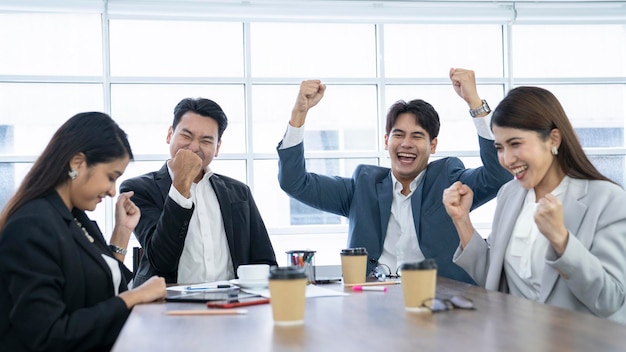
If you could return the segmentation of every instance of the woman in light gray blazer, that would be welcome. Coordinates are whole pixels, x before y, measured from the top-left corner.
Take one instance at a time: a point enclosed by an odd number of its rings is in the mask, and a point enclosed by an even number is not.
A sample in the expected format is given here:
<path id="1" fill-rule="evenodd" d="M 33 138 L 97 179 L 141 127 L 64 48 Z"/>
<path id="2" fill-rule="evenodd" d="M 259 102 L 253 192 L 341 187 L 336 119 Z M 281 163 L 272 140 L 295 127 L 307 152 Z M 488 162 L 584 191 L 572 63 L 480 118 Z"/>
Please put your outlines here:
<path id="1" fill-rule="evenodd" d="M 454 262 L 468 272 L 481 286 L 537 301 L 626 323 L 626 312 L 624 308 L 626 279 L 626 192 L 599 172 L 587 158 L 562 107 L 554 95 L 545 89 L 534 87 L 520 87 L 511 90 L 494 111 L 491 123 L 500 164 L 514 175 L 515 179 L 504 185 L 499 192 L 492 231 L 486 241 L 478 234 L 471 223 L 469 215 L 473 192 L 468 186 L 457 182 L 443 192 L 443 202 L 457 229 L 460 239 L 460 245 L 453 258 Z"/>

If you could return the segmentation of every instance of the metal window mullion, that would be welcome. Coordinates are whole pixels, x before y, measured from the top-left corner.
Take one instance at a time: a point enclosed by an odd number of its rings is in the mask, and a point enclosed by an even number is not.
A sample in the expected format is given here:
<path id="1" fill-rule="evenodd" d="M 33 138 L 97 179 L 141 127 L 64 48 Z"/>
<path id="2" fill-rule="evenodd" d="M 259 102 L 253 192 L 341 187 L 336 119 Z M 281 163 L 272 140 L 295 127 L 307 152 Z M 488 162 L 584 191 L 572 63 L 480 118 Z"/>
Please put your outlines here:
<path id="1" fill-rule="evenodd" d="M 379 23 L 375 25 L 376 47 L 376 58 L 377 66 L 376 70 L 377 88 L 377 103 L 378 107 L 377 120 L 377 148 L 378 152 L 377 159 L 378 166 L 383 166 L 388 154 L 385 150 L 382 136 L 385 131 L 386 121 L 386 85 L 387 83 L 385 71 L 384 38 L 384 23 Z"/>
<path id="2" fill-rule="evenodd" d="M 104 0 L 104 8 L 101 15 L 102 55 L 103 71 L 101 85 L 102 83 L 103 99 L 103 106 L 106 113 L 111 115 L 112 109 L 111 105 L 110 54 L 110 37 L 109 28 L 108 5 L 108 0 Z M 107 235 L 112 234 L 114 226 L 114 216 L 115 212 L 114 205 L 115 201 L 111 198 L 105 198 L 105 219 L 104 234 Z"/>
<path id="3" fill-rule="evenodd" d="M 254 194 L 254 155 L 253 151 L 254 135 L 254 127 L 252 115 L 252 89 L 251 66 L 251 45 L 250 41 L 251 35 L 251 26 L 250 22 L 242 22 L 243 30 L 243 37 L 244 73 L 244 93 L 245 115 L 244 120 L 246 140 L 245 158 L 246 176 L 247 183 L 250 188 L 252 193 Z"/>

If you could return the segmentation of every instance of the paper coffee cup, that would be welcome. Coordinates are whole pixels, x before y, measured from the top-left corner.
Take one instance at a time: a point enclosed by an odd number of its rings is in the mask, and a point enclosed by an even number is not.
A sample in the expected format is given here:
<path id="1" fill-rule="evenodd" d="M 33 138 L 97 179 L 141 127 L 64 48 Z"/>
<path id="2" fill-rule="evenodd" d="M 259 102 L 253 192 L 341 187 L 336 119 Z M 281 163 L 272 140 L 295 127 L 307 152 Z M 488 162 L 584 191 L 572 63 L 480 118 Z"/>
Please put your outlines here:
<path id="1" fill-rule="evenodd" d="M 270 301 L 272 309 L 274 323 L 281 326 L 300 325 L 304 323 L 305 302 L 307 281 L 307 277 L 304 268 L 294 267 L 271 267 L 269 279 Z"/>
<path id="2" fill-rule="evenodd" d="M 405 309 L 412 312 L 431 312 L 425 305 L 431 300 L 435 298 L 436 289 L 437 267 L 436 263 L 434 259 L 425 259 L 424 261 L 415 263 L 405 263 L 400 266 L 401 274 L 401 281 L 403 293 Z"/>
<path id="3" fill-rule="evenodd" d="M 353 248 L 343 249 L 340 254 L 341 258 L 342 275 L 344 284 L 352 284 L 363 283 L 366 281 L 367 259 L 368 257 L 366 248 L 359 247 L 357 248 Z"/>

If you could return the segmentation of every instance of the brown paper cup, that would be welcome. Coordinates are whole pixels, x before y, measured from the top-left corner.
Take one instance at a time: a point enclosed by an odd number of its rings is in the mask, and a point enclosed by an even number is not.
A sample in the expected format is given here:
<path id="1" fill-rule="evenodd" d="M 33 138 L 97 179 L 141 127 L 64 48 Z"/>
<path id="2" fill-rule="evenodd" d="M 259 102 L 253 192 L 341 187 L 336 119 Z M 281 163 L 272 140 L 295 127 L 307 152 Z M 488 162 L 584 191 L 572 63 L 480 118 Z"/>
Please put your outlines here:
<path id="1" fill-rule="evenodd" d="M 269 279 L 270 301 L 275 325 L 283 326 L 300 325 L 304 323 L 305 304 L 307 280 L 304 270 L 296 268 L 272 268 Z"/>
<path id="2" fill-rule="evenodd" d="M 359 256 L 341 256 L 341 260 L 343 281 L 344 284 L 351 284 L 362 283 L 366 281 L 367 255 L 361 255 Z"/>
<path id="3" fill-rule="evenodd" d="M 430 300 L 435 298 L 436 286 L 437 270 L 433 260 L 428 259 L 423 262 L 417 263 L 409 263 L 401 265 L 401 278 L 404 301 L 405 309 L 411 312 L 431 312 L 425 305 Z"/>
<path id="4" fill-rule="evenodd" d="M 351 248 L 342 250 L 341 255 L 341 261 L 343 281 L 344 284 L 351 284 L 364 283 L 366 279 L 367 261 L 368 257 L 365 248 Z"/>

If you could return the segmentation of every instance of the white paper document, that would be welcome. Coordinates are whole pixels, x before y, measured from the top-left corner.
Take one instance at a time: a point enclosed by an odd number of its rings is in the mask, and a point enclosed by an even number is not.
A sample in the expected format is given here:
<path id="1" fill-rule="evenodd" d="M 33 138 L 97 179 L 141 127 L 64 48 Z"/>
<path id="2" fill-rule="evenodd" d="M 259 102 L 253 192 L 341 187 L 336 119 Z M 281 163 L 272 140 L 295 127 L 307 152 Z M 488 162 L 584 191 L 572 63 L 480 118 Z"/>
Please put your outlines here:
<path id="1" fill-rule="evenodd" d="M 324 297 L 337 296 L 347 296 L 348 294 L 344 292 L 329 289 L 314 285 L 307 285 L 306 290 L 306 298 Z M 260 295 L 264 297 L 270 297 L 269 289 L 254 290 L 248 289 L 243 289 L 242 287 L 242 291 L 255 294 Z"/>

